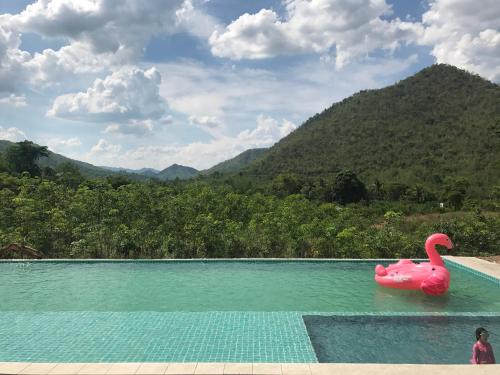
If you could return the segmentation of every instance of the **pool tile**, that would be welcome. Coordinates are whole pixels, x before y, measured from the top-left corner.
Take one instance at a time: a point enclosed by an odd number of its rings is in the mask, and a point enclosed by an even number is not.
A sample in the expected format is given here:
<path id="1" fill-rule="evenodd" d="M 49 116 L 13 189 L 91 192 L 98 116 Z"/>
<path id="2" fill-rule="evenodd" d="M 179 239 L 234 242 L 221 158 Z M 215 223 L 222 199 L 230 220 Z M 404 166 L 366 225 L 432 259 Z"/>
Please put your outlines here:
<path id="1" fill-rule="evenodd" d="M 253 374 L 260 375 L 280 375 L 282 374 L 281 369 L 281 364 L 277 363 L 254 363 L 253 366 Z"/>
<path id="2" fill-rule="evenodd" d="M 24 362 L 0 362 L 0 374 L 17 374 L 30 365 L 30 363 Z"/>
<path id="3" fill-rule="evenodd" d="M 249 375 L 253 373 L 252 367 L 252 363 L 226 363 L 224 367 L 224 374 L 245 374 Z"/>
<path id="4" fill-rule="evenodd" d="M 135 374 L 138 375 L 163 375 L 166 371 L 168 367 L 169 363 L 141 363 L 138 369 Z"/>
<path id="5" fill-rule="evenodd" d="M 223 374 L 224 370 L 224 363 L 198 363 L 195 370 L 195 374 L 198 375 L 198 374 L 202 375 L 207 374 L 205 375 L 212 374 Z"/>
<path id="6" fill-rule="evenodd" d="M 197 363 L 170 363 L 165 373 L 166 374 L 187 375 L 192 375 L 194 374 L 196 369 Z"/>
<path id="7" fill-rule="evenodd" d="M 42 362 L 92 362 L 99 363 L 122 362 L 253 362 L 278 363 L 284 362 L 303 363 L 316 362 L 316 357 L 302 319 L 302 313 L 298 312 L 99 312 L 0 312 L 0 358 Z"/>

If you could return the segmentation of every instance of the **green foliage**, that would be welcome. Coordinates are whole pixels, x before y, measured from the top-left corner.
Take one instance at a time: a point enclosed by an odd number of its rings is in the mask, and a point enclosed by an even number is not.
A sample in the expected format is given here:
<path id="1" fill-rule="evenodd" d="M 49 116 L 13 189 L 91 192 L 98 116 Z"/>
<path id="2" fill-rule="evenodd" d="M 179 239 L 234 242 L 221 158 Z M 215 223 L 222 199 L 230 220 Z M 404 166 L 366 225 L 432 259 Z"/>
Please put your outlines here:
<path id="1" fill-rule="evenodd" d="M 137 183 L 119 179 L 97 180 L 85 180 L 76 186 L 67 175 L 72 169 L 68 168 L 65 175 L 50 179 L 33 178 L 26 174 L 15 176 L 0 172 L 0 247 L 12 242 L 25 243 L 42 251 L 47 257 L 112 258 L 294 257 L 377 258 L 412 257 L 426 257 L 423 246 L 426 237 L 431 233 L 439 231 L 449 234 L 456 245 L 454 254 L 481 255 L 498 253 L 500 242 L 500 215 L 495 212 L 478 212 L 428 213 L 428 206 L 411 202 L 380 202 L 341 205 L 308 198 L 301 194 L 284 194 L 280 197 L 259 192 L 241 193 L 229 185 L 204 181 L 160 183 Z M 280 180 L 286 187 L 289 182 L 294 189 L 284 188 L 287 193 L 297 188 L 292 177 L 284 176 Z M 316 186 L 317 180 L 310 185 L 305 183 L 301 186 Z"/>
<path id="2" fill-rule="evenodd" d="M 337 174 L 335 179 L 335 183 L 333 189 L 333 196 L 334 200 L 342 204 L 355 203 L 360 201 L 366 198 L 367 194 L 365 186 L 357 177 L 355 173 L 349 170 L 344 170 Z"/>
<path id="3" fill-rule="evenodd" d="M 23 142 L 18 142 L 9 147 L 5 152 L 5 158 L 10 170 L 17 173 L 27 172 L 33 176 L 40 176 L 41 171 L 36 162 L 39 158 L 48 156 L 48 151 L 46 146 L 39 146 L 29 141 L 21 141 Z"/>
<path id="4" fill-rule="evenodd" d="M 247 150 L 233 158 L 222 162 L 202 172 L 204 175 L 209 175 L 217 173 L 222 174 L 227 174 L 236 173 L 264 154 L 267 150 L 267 148 L 258 148 L 256 149 L 251 149 Z"/>
<path id="5" fill-rule="evenodd" d="M 59 165 L 58 165 L 54 172 L 56 177 L 58 181 L 66 186 L 76 189 L 85 179 L 76 165 L 70 162 L 65 162 Z M 44 170 L 48 172 L 47 168 L 51 168 L 47 166 Z M 52 172 L 48 173 L 51 174 Z"/>
<path id="6" fill-rule="evenodd" d="M 298 194 L 300 193 L 304 183 L 303 179 L 299 178 L 297 175 L 291 174 L 280 174 L 272 181 L 271 189 L 273 194 L 279 197 L 285 197 L 294 194 Z"/>
<path id="7" fill-rule="evenodd" d="M 466 197 L 467 191 L 470 185 L 468 181 L 463 178 L 447 178 L 444 182 L 444 194 L 443 199 L 447 202 L 456 210 L 460 209 L 463 205 L 464 201 Z"/>

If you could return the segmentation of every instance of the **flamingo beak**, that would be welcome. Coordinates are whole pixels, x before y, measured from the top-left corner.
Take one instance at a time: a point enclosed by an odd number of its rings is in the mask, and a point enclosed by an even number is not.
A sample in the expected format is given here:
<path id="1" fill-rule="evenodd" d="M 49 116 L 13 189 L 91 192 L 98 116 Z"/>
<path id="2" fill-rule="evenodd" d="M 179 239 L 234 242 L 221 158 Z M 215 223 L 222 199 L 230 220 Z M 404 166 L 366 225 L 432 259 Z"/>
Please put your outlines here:
<path id="1" fill-rule="evenodd" d="M 449 243 L 448 241 L 446 245 L 445 245 L 448 250 L 449 248 L 449 250 L 453 248 L 453 244 L 450 239 Z"/>

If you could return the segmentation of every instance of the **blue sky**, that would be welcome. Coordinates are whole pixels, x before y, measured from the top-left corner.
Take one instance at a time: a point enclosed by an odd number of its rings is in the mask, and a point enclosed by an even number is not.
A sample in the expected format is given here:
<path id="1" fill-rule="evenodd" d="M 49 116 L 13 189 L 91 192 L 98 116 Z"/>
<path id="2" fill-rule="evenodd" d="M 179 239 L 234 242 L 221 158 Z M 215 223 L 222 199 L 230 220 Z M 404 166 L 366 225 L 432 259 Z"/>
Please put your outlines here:
<path id="1" fill-rule="evenodd" d="M 250 148 L 271 146 L 311 116 L 359 90 L 383 87 L 394 83 L 436 62 L 456 65 L 496 82 L 500 81 L 500 2 L 484 0 L 481 7 L 473 6 L 469 0 L 286 0 L 282 1 L 244 0 L 120 0 L 40 0 L 36 1 L 2 0 L 0 4 L 0 138 L 16 141 L 29 139 L 67 156 L 95 164 L 132 168 L 152 167 L 160 170 L 176 162 L 203 170 Z"/>

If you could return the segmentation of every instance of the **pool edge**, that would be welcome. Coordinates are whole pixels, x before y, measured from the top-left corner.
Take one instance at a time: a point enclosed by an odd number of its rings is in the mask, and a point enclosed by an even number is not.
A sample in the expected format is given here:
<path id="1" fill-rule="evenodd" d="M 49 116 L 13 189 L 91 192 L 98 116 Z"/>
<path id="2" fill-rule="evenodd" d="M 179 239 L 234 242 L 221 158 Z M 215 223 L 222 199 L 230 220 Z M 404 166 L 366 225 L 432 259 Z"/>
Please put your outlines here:
<path id="1" fill-rule="evenodd" d="M 393 373 L 404 375 L 419 375 L 423 373 L 438 374 L 451 373 L 455 375 L 497 373 L 500 369 L 500 364 L 483 366 L 476 366 L 468 364 L 448 365 L 406 364 L 384 364 L 320 363 L 313 364 L 305 363 L 290 364 L 286 363 L 232 363 L 224 362 L 216 363 L 204 362 L 182 363 L 173 362 L 153 363 L 144 362 L 124 363 L 62 363 L 0 362 L 0 374 L 19 374 L 44 375 L 61 374 L 70 375 L 77 374 L 98 375 L 107 374 L 147 374 L 151 375 L 168 374 L 213 374 L 217 375 L 228 374 L 263 374 L 286 375 L 306 374 L 311 375 L 342 374 L 364 374 L 369 375 Z"/>

